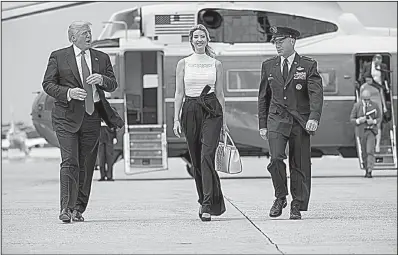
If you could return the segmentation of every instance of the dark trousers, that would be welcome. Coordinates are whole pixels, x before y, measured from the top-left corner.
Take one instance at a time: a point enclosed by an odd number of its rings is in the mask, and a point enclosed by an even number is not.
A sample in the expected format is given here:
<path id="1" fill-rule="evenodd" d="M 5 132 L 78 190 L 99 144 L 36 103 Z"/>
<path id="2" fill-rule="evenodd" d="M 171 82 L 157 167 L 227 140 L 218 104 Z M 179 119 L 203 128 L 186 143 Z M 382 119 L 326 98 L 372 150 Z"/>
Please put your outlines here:
<path id="1" fill-rule="evenodd" d="M 86 168 L 87 161 L 95 152 L 95 157 L 98 152 L 94 151 L 97 146 L 100 128 L 100 118 L 97 110 L 95 110 L 92 115 L 85 114 L 82 124 L 79 130 L 74 133 L 58 128 L 56 132 L 60 147 L 62 161 L 60 165 L 60 201 L 61 211 L 66 208 L 76 209 L 82 212 L 84 211 L 80 207 L 88 202 L 89 190 L 87 193 L 87 185 L 91 189 L 92 174 Z"/>
<path id="2" fill-rule="evenodd" d="M 290 179 L 290 189 L 293 199 L 292 203 L 296 203 L 300 205 L 300 211 L 307 211 L 310 196 L 311 182 L 311 159 L 310 136 L 302 127 L 298 122 L 294 121 L 291 132 L 289 137 L 276 132 L 269 132 L 268 136 L 271 160 L 267 168 L 271 175 L 276 198 L 282 198 L 288 195 L 286 167 L 285 163 L 282 161 L 286 158 L 285 151 L 287 142 L 289 142 L 289 157 Z"/>
<path id="3" fill-rule="evenodd" d="M 183 105 L 181 118 L 183 131 L 185 135 L 191 160 L 194 170 L 193 172 L 197 191 L 199 197 L 198 201 L 202 206 L 202 212 L 214 215 L 220 215 L 225 212 L 225 207 L 224 198 L 222 193 L 220 180 L 215 168 L 215 153 L 219 142 L 223 119 L 221 106 L 215 94 L 212 93 L 201 97 L 201 101 L 197 98 L 187 97 Z M 212 109 L 216 116 L 205 109 Z M 206 108 L 202 105 L 206 103 Z"/>
<path id="4" fill-rule="evenodd" d="M 106 176 L 109 180 L 113 178 L 113 149 L 114 151 L 113 145 L 113 141 L 108 141 L 104 142 L 100 142 L 99 145 L 98 154 L 99 164 L 101 179 L 104 179 Z"/>
<path id="5" fill-rule="evenodd" d="M 374 166 L 375 158 L 374 153 L 375 155 L 375 146 L 376 136 L 373 132 L 372 130 L 368 130 L 366 129 L 363 134 L 360 138 L 362 151 L 362 157 L 364 164 L 365 169 L 370 172 L 371 172 Z"/>

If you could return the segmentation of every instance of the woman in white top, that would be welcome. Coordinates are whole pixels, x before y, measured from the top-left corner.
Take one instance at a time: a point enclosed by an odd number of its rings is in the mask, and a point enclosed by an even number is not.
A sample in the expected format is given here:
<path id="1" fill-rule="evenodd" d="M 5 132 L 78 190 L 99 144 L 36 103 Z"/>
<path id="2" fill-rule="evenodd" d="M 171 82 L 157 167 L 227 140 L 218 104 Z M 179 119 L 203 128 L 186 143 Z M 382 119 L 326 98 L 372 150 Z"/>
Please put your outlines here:
<path id="1" fill-rule="evenodd" d="M 200 24 L 193 27 L 189 33 L 189 40 L 194 53 L 178 62 L 176 70 L 176 81 L 174 125 L 173 129 L 176 136 L 180 137 L 182 131 L 185 135 L 192 164 L 196 186 L 199 198 L 198 201 L 200 205 L 199 212 L 199 216 L 202 221 L 211 221 L 211 215 L 218 216 L 225 212 L 225 206 L 219 177 L 215 169 L 215 154 L 219 141 L 221 131 L 225 132 L 227 129 L 223 112 L 225 105 L 223 90 L 223 75 L 221 62 L 214 58 L 214 51 L 208 46 L 209 38 L 209 34 L 205 26 Z"/>

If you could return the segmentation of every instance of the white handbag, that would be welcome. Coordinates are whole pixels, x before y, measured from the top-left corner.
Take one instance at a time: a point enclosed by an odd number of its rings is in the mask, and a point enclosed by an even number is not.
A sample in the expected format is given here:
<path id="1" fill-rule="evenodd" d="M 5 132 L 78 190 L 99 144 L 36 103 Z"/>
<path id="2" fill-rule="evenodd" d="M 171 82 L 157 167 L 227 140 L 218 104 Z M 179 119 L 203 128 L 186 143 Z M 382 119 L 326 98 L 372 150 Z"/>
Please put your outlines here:
<path id="1" fill-rule="evenodd" d="M 239 152 L 234 143 L 229 133 L 225 132 L 223 141 L 220 141 L 216 151 L 215 163 L 215 167 L 216 171 L 218 171 L 230 174 L 237 174 L 242 172 L 242 166 Z M 232 143 L 228 145 L 228 139 Z"/>

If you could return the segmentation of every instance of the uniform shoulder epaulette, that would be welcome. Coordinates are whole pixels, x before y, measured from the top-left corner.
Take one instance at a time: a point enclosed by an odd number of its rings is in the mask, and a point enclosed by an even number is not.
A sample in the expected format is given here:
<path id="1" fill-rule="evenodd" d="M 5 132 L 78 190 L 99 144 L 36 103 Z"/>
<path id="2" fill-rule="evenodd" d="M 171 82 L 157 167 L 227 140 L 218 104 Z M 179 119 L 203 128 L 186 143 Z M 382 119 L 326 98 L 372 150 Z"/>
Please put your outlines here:
<path id="1" fill-rule="evenodd" d="M 315 62 L 316 60 L 312 58 L 306 56 L 300 55 L 301 58 L 305 60 L 312 61 L 310 62 Z"/>
<path id="2" fill-rule="evenodd" d="M 263 62 L 266 62 L 274 60 L 278 58 L 278 56 L 274 56 L 269 58 L 268 58 Z"/>
<path id="3" fill-rule="evenodd" d="M 267 59 L 263 61 L 264 64 L 274 60 L 278 58 L 278 56 L 274 56 L 274 57 L 267 58 Z"/>

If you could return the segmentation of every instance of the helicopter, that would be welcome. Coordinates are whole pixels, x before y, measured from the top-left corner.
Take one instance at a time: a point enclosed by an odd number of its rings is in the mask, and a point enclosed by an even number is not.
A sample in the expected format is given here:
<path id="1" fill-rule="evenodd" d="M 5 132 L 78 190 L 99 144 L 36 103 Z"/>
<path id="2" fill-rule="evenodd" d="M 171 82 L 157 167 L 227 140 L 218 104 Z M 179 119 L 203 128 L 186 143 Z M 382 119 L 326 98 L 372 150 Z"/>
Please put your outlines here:
<path id="1" fill-rule="evenodd" d="M 254 3 L 208 3 L 182 3 L 156 4 L 122 10 L 112 15 L 97 40 L 93 42 L 93 47 L 107 53 L 110 57 L 119 86 L 111 95 L 109 102 L 125 120 L 125 128 L 118 133 L 118 142 L 115 146 L 114 161 L 123 159 L 126 174 L 167 169 L 167 157 L 180 157 L 186 162 L 188 173 L 192 173 L 190 157 L 184 137 L 176 138 L 172 130 L 174 110 L 175 70 L 178 60 L 193 53 L 188 41 L 188 30 L 196 24 L 204 24 L 210 33 L 210 43 L 216 53 L 216 58 L 223 63 L 225 77 L 224 92 L 226 104 L 226 121 L 241 156 L 269 156 L 268 144 L 260 138 L 258 130 L 257 101 L 261 62 L 276 55 L 275 47 L 271 43 L 270 26 L 289 26 L 301 32 L 296 42 L 296 51 L 300 54 L 313 58 L 318 62 L 318 70 L 322 78 L 324 90 L 324 104 L 322 120 L 316 134 L 311 139 L 312 156 L 337 155 L 344 157 L 357 157 L 361 163 L 359 144 L 349 117 L 353 105 L 358 99 L 358 88 L 362 66 L 376 54 L 381 54 L 390 74 L 389 93 L 386 97 L 391 118 L 384 126 L 380 152 L 376 156 L 375 169 L 397 169 L 396 140 L 397 100 L 397 29 L 390 28 L 364 27 L 353 14 L 344 12 L 330 3 L 278 2 Z M 54 99 L 42 92 L 34 100 L 32 107 L 32 121 L 39 134 L 54 146 L 59 146 L 51 124 L 51 113 Z"/>

